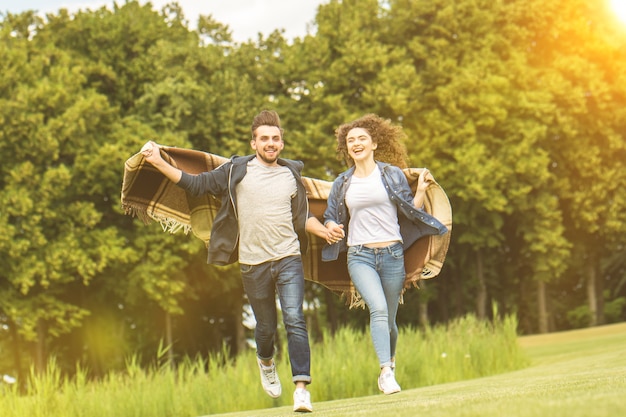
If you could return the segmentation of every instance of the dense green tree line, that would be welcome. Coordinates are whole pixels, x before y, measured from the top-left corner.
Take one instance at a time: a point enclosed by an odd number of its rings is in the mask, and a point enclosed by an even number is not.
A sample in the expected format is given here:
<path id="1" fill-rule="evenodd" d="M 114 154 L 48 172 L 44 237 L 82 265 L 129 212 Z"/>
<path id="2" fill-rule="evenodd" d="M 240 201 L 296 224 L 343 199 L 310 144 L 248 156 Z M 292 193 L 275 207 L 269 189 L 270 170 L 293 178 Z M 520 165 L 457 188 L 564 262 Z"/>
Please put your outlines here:
<path id="1" fill-rule="evenodd" d="M 40 370 L 52 355 L 70 371 L 78 361 L 96 375 L 123 367 L 127 356 L 138 353 L 146 362 L 167 352 L 171 361 L 228 347 L 233 354 L 246 347 L 245 302 L 237 268 L 206 266 L 206 250 L 199 240 L 181 233 L 172 235 L 121 213 L 119 198 L 123 163 L 149 139 L 169 145 L 199 149 L 226 156 L 249 153 L 249 122 L 263 108 L 277 109 L 286 128 L 284 156 L 305 161 L 305 175 L 330 180 L 345 167 L 335 157 L 333 131 L 340 123 L 373 111 L 405 126 L 412 166 L 428 166 L 449 195 L 453 207 L 454 227 L 448 258 L 440 276 L 407 293 L 399 314 L 400 325 L 428 325 L 472 312 L 488 320 L 495 304 L 500 312 L 518 314 L 521 333 L 546 332 L 626 320 L 626 300 L 626 169 L 626 29 L 613 18 L 608 7 L 591 0 L 557 0 L 548 4 L 538 0 L 332 0 L 318 8 L 315 34 L 289 41 L 279 31 L 245 43 L 234 43 L 228 27 L 204 15 L 193 31 L 176 3 L 159 10 L 134 2 L 70 14 L 63 10 L 42 18 L 31 12 L 0 15 L 0 231 L 0 372 L 24 376 L 31 363 Z M 311 334 L 316 338 L 343 325 L 366 326 L 366 311 L 348 311 L 342 299 L 311 283 L 307 288 Z"/>

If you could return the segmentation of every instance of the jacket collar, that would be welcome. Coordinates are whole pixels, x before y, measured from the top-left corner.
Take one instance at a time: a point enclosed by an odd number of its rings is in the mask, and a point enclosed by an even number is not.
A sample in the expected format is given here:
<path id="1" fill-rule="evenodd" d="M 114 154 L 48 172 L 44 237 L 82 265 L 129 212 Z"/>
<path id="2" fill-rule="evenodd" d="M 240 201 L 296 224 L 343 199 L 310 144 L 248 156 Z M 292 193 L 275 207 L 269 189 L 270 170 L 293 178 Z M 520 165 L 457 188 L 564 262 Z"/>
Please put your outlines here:
<path id="1" fill-rule="evenodd" d="M 241 165 L 246 164 L 250 161 L 254 159 L 256 156 L 256 154 L 249 154 L 251 155 L 241 156 L 236 155 L 232 157 L 231 158 L 231 162 L 235 165 Z M 277 163 L 282 166 L 284 166 L 293 167 L 294 161 L 287 159 L 282 158 L 278 158 Z"/>
<path id="2" fill-rule="evenodd" d="M 353 176 L 353 175 L 356 168 L 353 164 L 353 166 L 349 168 L 345 171 L 339 174 L 337 178 L 342 178 L 345 180 Z M 385 162 L 377 161 L 375 161 L 382 173 L 386 167 L 390 166 L 390 164 Z"/>

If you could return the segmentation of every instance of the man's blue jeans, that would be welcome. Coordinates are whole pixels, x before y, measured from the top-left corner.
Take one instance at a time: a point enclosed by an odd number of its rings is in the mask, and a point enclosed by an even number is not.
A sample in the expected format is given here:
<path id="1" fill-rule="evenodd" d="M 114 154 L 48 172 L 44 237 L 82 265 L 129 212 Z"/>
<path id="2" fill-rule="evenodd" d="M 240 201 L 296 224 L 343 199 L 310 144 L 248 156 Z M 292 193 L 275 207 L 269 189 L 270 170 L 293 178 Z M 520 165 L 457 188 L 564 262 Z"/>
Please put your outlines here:
<path id="1" fill-rule="evenodd" d="M 381 248 L 369 248 L 361 245 L 349 247 L 347 258 L 349 274 L 356 289 L 362 297 L 370 312 L 370 328 L 373 344 L 381 367 L 391 365 L 391 358 L 395 357 L 398 329 L 396 322 L 398 306 L 405 279 L 404 256 L 402 244 L 396 243 L 387 247 Z"/>
<path id="2" fill-rule="evenodd" d="M 255 338 L 257 349 L 257 356 L 264 361 L 274 357 L 274 344 L 277 327 L 276 291 L 279 297 L 283 320 L 287 335 L 288 349 L 293 382 L 311 383 L 310 368 L 310 347 L 303 310 L 304 288 L 304 274 L 301 256 L 290 256 L 279 260 L 267 262 L 257 265 L 240 265 L 244 289 L 256 318 Z"/>

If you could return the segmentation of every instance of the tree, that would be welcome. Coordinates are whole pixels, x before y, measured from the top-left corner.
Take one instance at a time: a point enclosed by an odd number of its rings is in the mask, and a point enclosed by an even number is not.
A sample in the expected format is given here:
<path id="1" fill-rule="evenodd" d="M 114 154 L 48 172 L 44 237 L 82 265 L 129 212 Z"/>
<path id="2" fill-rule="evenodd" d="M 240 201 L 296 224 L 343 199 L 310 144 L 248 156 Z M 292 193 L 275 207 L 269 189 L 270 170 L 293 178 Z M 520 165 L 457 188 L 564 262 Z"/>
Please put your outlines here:
<path id="1" fill-rule="evenodd" d="M 86 286 L 112 263 L 124 259 L 127 255 L 117 229 L 101 223 L 103 217 L 96 202 L 103 197 L 97 191 L 107 171 L 94 171 L 86 178 L 80 170 L 73 170 L 75 164 L 95 158 L 107 158 L 110 149 L 99 146 L 99 141 L 115 123 L 115 117 L 105 98 L 93 91 L 81 89 L 86 78 L 79 61 L 53 46 L 41 45 L 29 40 L 30 35 L 15 37 L 11 33 L 24 22 L 18 18 L 13 27 L 11 19 L 2 31 L 5 47 L 0 51 L 7 59 L 4 73 L 11 74 L 0 96 L 2 125 L 0 152 L 5 160 L 1 168 L 0 199 L 4 208 L 0 217 L 5 233 L 0 244 L 2 277 L 0 309 L 16 331 L 12 332 L 14 349 L 20 349 L 23 341 L 34 343 L 34 362 L 39 370 L 44 366 L 49 342 L 79 326 L 89 311 L 78 303 L 72 302 L 69 294 L 78 282 Z M 36 29 L 39 21 L 31 20 Z M 31 19 L 30 13 L 21 18 Z"/>
<path id="2" fill-rule="evenodd" d="M 554 111 L 548 125 L 546 146 L 552 158 L 552 174 L 558 181 L 559 206 L 563 213 L 567 237 L 575 245 L 571 262 L 569 292 L 577 286 L 579 277 L 584 279 L 590 316 L 589 325 L 604 324 L 603 308 L 604 276 L 601 266 L 623 244 L 624 226 L 622 189 L 626 178 L 620 163 L 626 154 L 624 136 L 624 102 L 626 98 L 623 81 L 626 34 L 623 29 L 618 27 L 606 7 L 596 7 L 586 0 L 573 2 L 558 2 L 544 8 L 543 4 L 535 6 L 536 22 L 531 33 L 532 39 L 529 54 L 529 65 L 538 71 L 537 82 L 550 96 Z"/>

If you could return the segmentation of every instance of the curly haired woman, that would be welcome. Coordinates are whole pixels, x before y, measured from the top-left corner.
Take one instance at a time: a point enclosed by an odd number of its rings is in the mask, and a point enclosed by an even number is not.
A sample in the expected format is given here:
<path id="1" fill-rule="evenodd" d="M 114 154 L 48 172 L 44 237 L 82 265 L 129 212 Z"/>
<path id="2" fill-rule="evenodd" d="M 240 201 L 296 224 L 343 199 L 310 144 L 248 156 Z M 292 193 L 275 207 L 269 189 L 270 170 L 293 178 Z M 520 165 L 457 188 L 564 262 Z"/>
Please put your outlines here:
<path id="1" fill-rule="evenodd" d="M 322 252 L 322 260 L 327 261 L 337 260 L 340 252 L 347 252 L 348 273 L 355 288 L 362 298 L 370 313 L 370 330 L 373 343 L 380 365 L 378 387 L 385 394 L 397 393 L 402 390 L 395 378 L 395 356 L 398 334 L 396 316 L 405 281 L 404 251 L 422 236 L 446 234 L 448 230 L 443 224 L 423 210 L 425 190 L 434 178 L 426 168 L 420 173 L 416 192 L 414 196 L 402 168 L 407 167 L 407 153 L 403 144 L 404 134 L 402 128 L 374 114 L 369 114 L 340 126 L 336 129 L 337 153 L 348 163 L 349 169 L 339 175 L 333 183 L 324 215 L 324 223 L 329 230 L 343 229 L 343 235 L 336 234 L 332 244 L 325 245 Z"/>

